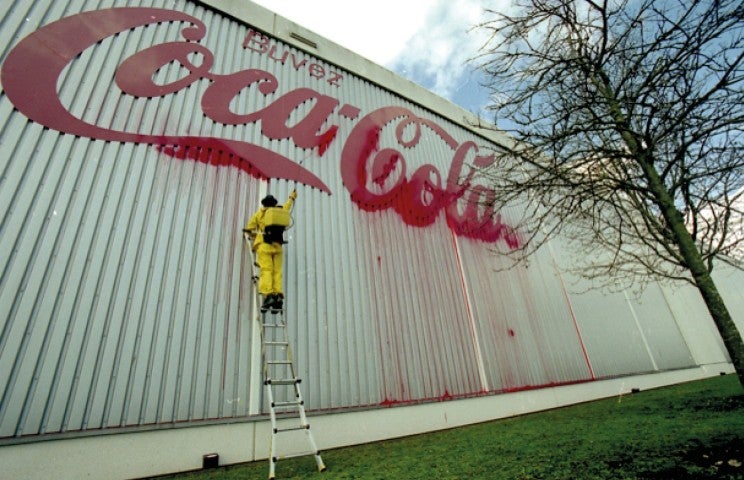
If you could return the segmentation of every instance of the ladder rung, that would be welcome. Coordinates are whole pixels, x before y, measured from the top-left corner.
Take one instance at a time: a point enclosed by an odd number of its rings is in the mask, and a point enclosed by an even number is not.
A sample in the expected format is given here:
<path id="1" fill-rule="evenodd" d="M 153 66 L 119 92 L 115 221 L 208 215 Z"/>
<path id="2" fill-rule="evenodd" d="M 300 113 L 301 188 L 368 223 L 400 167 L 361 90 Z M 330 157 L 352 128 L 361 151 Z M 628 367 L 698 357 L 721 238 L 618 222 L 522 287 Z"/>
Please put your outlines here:
<path id="1" fill-rule="evenodd" d="M 297 401 L 273 402 L 272 405 L 271 404 L 272 408 L 280 408 L 289 407 L 300 406 L 304 405 L 304 401 L 299 400 Z"/>
<path id="2" fill-rule="evenodd" d="M 278 428 L 274 428 L 273 431 L 275 434 L 278 433 L 282 433 L 286 432 L 304 430 L 308 430 L 310 429 L 310 425 L 299 425 L 301 426 L 294 427 Z"/>
<path id="3" fill-rule="evenodd" d="M 271 365 L 290 365 L 292 362 L 288 360 L 270 360 L 266 362 Z"/>
<path id="4" fill-rule="evenodd" d="M 263 328 L 264 327 L 275 328 L 286 328 L 286 324 L 280 323 L 262 323 Z"/>
<path id="5" fill-rule="evenodd" d="M 288 342 L 276 341 L 265 341 L 264 344 L 268 346 L 288 346 L 289 344 Z"/>
<path id="6" fill-rule="evenodd" d="M 273 457 L 272 460 L 275 464 L 280 459 L 288 459 L 300 457 L 313 455 L 317 456 L 321 454 L 321 450 L 317 450 L 315 451 L 311 451 L 295 453 L 279 456 L 281 457 Z"/>
<path id="7" fill-rule="evenodd" d="M 265 380 L 264 385 L 288 385 L 299 384 L 302 380 L 299 378 L 277 379 L 272 379 L 270 378 Z"/>

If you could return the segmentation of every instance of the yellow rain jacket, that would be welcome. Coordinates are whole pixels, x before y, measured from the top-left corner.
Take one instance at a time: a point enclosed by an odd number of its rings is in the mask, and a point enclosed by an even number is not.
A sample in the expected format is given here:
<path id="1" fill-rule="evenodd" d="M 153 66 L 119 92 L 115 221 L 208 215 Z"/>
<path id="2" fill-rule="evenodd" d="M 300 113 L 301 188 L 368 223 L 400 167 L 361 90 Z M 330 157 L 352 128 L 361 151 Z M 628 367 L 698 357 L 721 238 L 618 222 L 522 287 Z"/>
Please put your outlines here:
<path id="1" fill-rule="evenodd" d="M 266 211 L 270 208 L 277 208 L 275 207 L 266 207 L 262 206 L 251 218 L 244 229 L 253 233 L 250 234 L 253 238 L 253 246 L 252 244 L 253 251 L 257 251 L 258 247 L 263 241 L 263 233 L 266 227 L 265 219 Z M 289 198 L 281 208 L 285 210 L 290 211 L 296 198 L 297 194 L 293 191 L 289 196 Z"/>

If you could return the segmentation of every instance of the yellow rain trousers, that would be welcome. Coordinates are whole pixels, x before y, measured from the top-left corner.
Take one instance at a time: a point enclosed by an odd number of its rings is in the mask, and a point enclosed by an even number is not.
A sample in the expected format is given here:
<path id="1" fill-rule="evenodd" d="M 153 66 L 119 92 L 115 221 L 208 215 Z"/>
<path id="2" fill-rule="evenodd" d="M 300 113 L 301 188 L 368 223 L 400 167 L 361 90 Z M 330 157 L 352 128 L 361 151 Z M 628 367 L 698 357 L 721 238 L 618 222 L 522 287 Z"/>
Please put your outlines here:
<path id="1" fill-rule="evenodd" d="M 258 287 L 260 293 L 265 297 L 271 294 L 283 294 L 282 286 L 283 249 L 281 244 L 261 242 L 256 249 L 257 261 L 260 271 Z"/>

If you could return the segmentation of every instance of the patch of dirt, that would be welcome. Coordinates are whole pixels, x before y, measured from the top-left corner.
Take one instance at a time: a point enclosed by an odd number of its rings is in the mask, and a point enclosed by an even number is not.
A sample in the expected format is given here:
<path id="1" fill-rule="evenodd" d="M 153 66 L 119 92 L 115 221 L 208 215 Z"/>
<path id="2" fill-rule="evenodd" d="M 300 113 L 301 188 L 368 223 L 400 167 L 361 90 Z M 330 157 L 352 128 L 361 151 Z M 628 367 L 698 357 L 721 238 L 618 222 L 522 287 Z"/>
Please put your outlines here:
<path id="1" fill-rule="evenodd" d="M 734 396 L 719 398 L 715 398 L 700 404 L 691 406 L 693 410 L 699 411 L 702 410 L 707 411 L 728 412 L 740 409 L 744 409 L 744 395 L 736 395 Z"/>
<path id="2" fill-rule="evenodd" d="M 642 473 L 641 478 L 649 480 L 697 480 L 710 479 L 729 480 L 744 479 L 744 439 L 736 438 L 729 441 L 711 445 L 696 445 L 683 452 L 678 452 L 681 456 L 680 463 L 676 466 L 663 471 Z"/>

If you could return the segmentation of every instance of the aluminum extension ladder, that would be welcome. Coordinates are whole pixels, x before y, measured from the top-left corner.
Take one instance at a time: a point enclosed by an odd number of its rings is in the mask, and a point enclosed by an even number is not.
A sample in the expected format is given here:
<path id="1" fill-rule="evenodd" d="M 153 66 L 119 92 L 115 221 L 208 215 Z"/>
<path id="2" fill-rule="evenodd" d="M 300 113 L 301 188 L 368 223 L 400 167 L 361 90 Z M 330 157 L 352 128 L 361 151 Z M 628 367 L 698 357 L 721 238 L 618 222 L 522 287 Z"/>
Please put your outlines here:
<path id="1" fill-rule="evenodd" d="M 258 319 L 260 324 L 261 352 L 263 367 L 263 382 L 266 390 L 272 428 L 269 459 L 269 479 L 274 480 L 277 461 L 283 459 L 313 455 L 320 473 L 326 469 L 312 434 L 305 410 L 304 403 L 300 388 L 301 380 L 296 373 L 285 320 L 285 309 L 270 309 L 261 313 L 261 295 L 257 293 L 256 300 L 259 308 Z M 278 450 L 280 436 L 290 441 L 299 434 L 305 436 L 311 450 L 298 453 L 280 454 Z M 258 277 L 254 274 L 254 282 L 257 283 Z"/>

